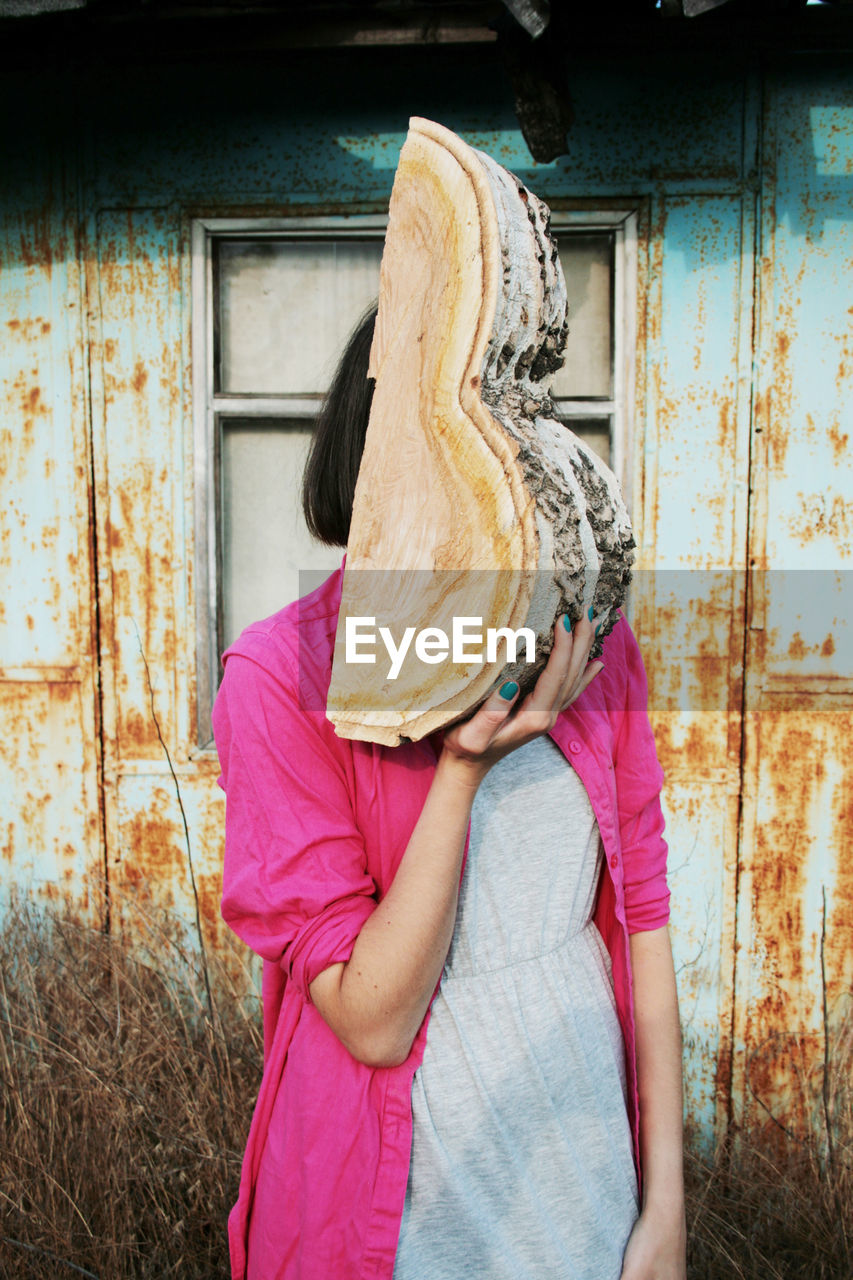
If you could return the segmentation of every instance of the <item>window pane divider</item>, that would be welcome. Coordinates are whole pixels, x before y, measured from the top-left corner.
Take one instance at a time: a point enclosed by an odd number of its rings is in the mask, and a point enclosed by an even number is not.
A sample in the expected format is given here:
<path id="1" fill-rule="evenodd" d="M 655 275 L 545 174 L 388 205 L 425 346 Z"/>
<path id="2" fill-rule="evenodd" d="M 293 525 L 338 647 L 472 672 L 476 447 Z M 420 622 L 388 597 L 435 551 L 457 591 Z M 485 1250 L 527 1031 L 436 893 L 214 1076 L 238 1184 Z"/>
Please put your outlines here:
<path id="1" fill-rule="evenodd" d="M 230 394 L 213 396 L 213 412 L 218 415 L 233 417 L 316 418 L 323 402 L 323 397 L 255 396 L 244 396 Z"/>
<path id="2" fill-rule="evenodd" d="M 211 217 L 194 219 L 194 223 L 206 237 L 235 237 L 247 239 L 276 238 L 297 238 L 316 239 L 324 236 L 337 238 L 350 236 L 358 238 L 376 231 L 384 234 L 388 221 L 387 211 L 373 214 L 350 214 L 334 216 L 318 216 L 315 212 L 303 217 L 272 217 L 268 218 L 240 217 Z"/>
<path id="3" fill-rule="evenodd" d="M 556 410 L 564 417 L 605 417 L 616 412 L 617 402 L 609 399 L 592 399 L 588 400 L 574 399 L 555 399 L 553 401 Z"/>

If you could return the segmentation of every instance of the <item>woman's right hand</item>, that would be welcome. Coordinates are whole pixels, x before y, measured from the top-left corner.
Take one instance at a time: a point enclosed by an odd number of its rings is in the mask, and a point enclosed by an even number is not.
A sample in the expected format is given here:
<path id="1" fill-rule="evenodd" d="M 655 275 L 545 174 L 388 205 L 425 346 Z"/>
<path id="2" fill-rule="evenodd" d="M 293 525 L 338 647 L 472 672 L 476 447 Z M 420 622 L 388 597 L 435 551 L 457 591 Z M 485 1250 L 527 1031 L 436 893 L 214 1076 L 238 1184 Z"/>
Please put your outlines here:
<path id="1" fill-rule="evenodd" d="M 442 753 L 444 765 L 476 788 L 493 764 L 515 749 L 552 729 L 560 712 L 573 703 L 603 668 L 602 661 L 589 663 L 589 655 L 595 636 L 595 622 L 585 616 L 570 631 L 568 627 L 568 616 L 564 615 L 555 622 L 553 647 L 547 663 L 531 692 L 518 703 L 518 685 L 511 681 L 492 693 L 472 717 L 448 730 L 444 736 Z"/>

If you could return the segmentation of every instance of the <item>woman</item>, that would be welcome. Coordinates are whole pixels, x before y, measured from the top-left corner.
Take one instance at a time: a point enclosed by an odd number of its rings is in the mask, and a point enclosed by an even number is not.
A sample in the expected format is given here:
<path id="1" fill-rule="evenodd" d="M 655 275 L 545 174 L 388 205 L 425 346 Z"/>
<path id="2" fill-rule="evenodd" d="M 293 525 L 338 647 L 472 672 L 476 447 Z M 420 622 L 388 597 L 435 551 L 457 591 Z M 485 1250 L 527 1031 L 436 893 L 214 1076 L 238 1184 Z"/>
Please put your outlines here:
<path id="1" fill-rule="evenodd" d="M 669 936 L 659 769 L 645 711 L 645 677 L 635 641 L 623 618 L 604 642 L 603 662 L 588 662 L 596 620 L 559 618 L 549 662 L 526 699 L 508 682 L 466 722 L 428 740 L 392 749 L 338 739 L 324 714 L 340 595 L 340 572 L 316 592 L 245 632 L 230 650 L 213 718 L 227 804 L 223 916 L 264 961 L 265 1068 L 230 1227 L 233 1274 L 253 1280 L 347 1280 L 358 1277 L 508 1280 L 683 1280 L 685 1272 L 681 1147 L 680 1038 Z M 373 314 L 349 341 L 319 424 L 305 479 L 305 512 L 312 531 L 331 544 L 345 545 L 372 390 L 366 376 Z"/>

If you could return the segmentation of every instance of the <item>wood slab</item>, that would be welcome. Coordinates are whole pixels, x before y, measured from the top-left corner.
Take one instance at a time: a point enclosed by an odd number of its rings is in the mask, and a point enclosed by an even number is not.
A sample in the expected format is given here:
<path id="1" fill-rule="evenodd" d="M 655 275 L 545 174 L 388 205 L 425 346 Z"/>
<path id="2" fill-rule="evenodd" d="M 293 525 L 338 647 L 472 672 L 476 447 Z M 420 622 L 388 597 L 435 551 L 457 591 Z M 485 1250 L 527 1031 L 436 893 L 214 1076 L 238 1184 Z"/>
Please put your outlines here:
<path id="1" fill-rule="evenodd" d="M 355 497 L 327 714 L 340 736 L 395 745 L 403 738 L 415 740 L 470 713 L 500 680 L 516 678 L 529 685 L 547 657 L 555 616 L 567 610 L 574 619 L 590 604 L 609 621 L 627 586 L 634 543 L 615 476 L 554 416 L 546 385 L 560 364 L 567 331 L 565 287 L 546 207 L 513 176 L 437 123 L 412 118 L 394 183 L 380 277 L 379 309 L 370 363 L 375 392 Z M 493 661 L 471 659 L 481 646 L 468 642 L 463 662 L 436 661 L 436 637 L 416 655 L 414 639 L 396 677 L 378 629 L 385 626 L 398 646 L 406 629 L 440 628 L 451 638 L 454 618 L 480 618 L 484 642 L 487 629 L 530 627 L 536 634 L 536 662 L 508 664 L 501 649 Z M 346 618 L 372 618 L 376 642 L 359 645 L 361 657 L 374 653 L 375 662 L 347 662 Z"/>

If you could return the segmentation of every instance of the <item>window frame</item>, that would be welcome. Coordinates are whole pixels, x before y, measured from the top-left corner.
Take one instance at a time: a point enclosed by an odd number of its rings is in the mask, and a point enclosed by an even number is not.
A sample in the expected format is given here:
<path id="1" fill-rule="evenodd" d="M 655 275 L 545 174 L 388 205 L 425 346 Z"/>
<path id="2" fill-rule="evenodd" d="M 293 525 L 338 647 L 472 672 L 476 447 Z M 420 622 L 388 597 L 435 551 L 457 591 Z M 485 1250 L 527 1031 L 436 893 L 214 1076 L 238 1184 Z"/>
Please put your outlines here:
<path id="1" fill-rule="evenodd" d="M 196 642 L 196 749 L 214 750 L 210 718 L 218 682 L 221 576 L 218 530 L 220 515 L 219 478 L 219 420 L 224 415 L 243 418 L 313 418 L 321 398 L 219 393 L 215 389 L 213 246 L 221 238 L 317 240 L 322 239 L 381 237 L 387 226 L 387 214 L 368 213 L 351 215 L 200 217 L 190 219 L 190 258 L 194 524 L 195 547 L 194 572 Z M 619 480 L 626 502 L 631 507 L 637 317 L 637 208 L 552 208 L 551 226 L 559 240 L 561 233 L 608 232 L 614 236 L 611 318 L 613 341 L 612 395 L 610 399 L 559 399 L 560 415 L 570 423 L 572 418 L 610 417 L 611 468 Z"/>

